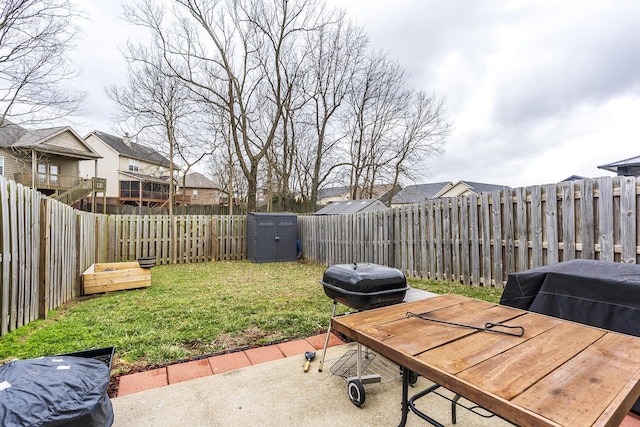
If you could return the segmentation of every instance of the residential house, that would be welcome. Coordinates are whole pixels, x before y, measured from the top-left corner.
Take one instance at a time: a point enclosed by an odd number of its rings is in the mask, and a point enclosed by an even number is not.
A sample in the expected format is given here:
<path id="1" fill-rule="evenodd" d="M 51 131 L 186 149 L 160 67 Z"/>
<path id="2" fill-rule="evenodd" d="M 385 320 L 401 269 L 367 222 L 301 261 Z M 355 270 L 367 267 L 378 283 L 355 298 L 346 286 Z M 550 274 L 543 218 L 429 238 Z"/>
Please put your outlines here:
<path id="1" fill-rule="evenodd" d="M 350 200 L 350 186 L 341 186 L 339 187 L 333 187 L 323 188 L 318 190 L 317 201 L 317 205 L 327 205 L 334 202 L 341 201 Z"/>
<path id="2" fill-rule="evenodd" d="M 348 186 L 340 186 L 338 187 L 330 187 L 321 189 L 318 191 L 317 202 L 318 205 L 327 205 L 333 202 L 351 200 L 351 188 Z M 383 184 L 374 186 L 371 196 L 371 199 L 379 199 L 383 204 L 386 203 L 393 194 L 398 192 L 401 188 L 400 186 L 396 185 L 393 192 L 391 184 Z"/>
<path id="3" fill-rule="evenodd" d="M 339 215 L 359 213 L 375 211 L 387 209 L 387 207 L 380 201 L 376 199 L 371 199 L 367 200 L 350 200 L 333 202 L 314 213 L 314 215 Z"/>
<path id="4" fill-rule="evenodd" d="M 186 174 L 184 181 L 179 182 L 180 189 L 176 195 L 176 202 L 187 205 L 206 205 L 221 204 L 223 197 L 223 192 L 219 185 L 202 174 L 197 172 Z"/>
<path id="5" fill-rule="evenodd" d="M 576 181 L 580 180 L 587 179 L 587 177 L 576 175 L 575 174 L 566 178 L 559 182 L 565 182 Z"/>
<path id="6" fill-rule="evenodd" d="M 408 186 L 401 190 L 393 197 L 391 205 L 396 206 L 407 204 L 420 203 L 426 200 L 448 197 L 455 197 L 470 194 L 479 194 L 485 192 L 499 190 L 505 190 L 506 186 L 466 181 L 459 181 L 455 182 L 442 182 L 414 185 Z"/>
<path id="7" fill-rule="evenodd" d="M 93 172 L 90 177 L 101 177 L 97 170 L 97 163 L 102 156 L 83 140 L 71 127 L 65 126 L 31 130 L 10 122 L 6 122 L 0 129 L 0 175 L 29 187 L 36 189 L 46 195 L 55 197 L 72 189 L 84 186 L 86 184 L 80 169 L 80 164 L 83 160 Z M 95 190 L 95 180 L 89 180 L 87 190 L 80 198 Z M 104 181 L 100 179 L 102 190 L 104 189 Z"/>
<path id="8" fill-rule="evenodd" d="M 434 198 L 435 195 L 447 185 L 451 182 L 439 182 L 437 183 L 431 183 L 412 185 L 407 186 L 402 189 L 393 196 L 391 203 L 392 206 L 397 206 L 407 204 L 419 203 L 426 200 Z"/>
<path id="9" fill-rule="evenodd" d="M 599 169 L 607 170 L 615 173 L 619 176 L 640 176 L 640 156 L 634 157 L 598 166 Z"/>
<path id="10" fill-rule="evenodd" d="M 456 197 L 464 195 L 473 194 L 479 195 L 481 193 L 499 190 L 503 190 L 510 187 L 498 185 L 466 181 L 458 181 L 455 183 L 449 183 L 434 195 L 433 198 Z"/>
<path id="11" fill-rule="evenodd" d="M 128 205 L 157 207 L 166 205 L 169 200 L 169 183 L 167 175 L 170 164 L 169 160 L 152 148 L 135 142 L 127 135 L 120 137 L 115 136 L 99 131 L 93 131 L 85 137 L 85 141 L 91 148 L 102 156 L 98 161 L 94 172 L 90 164 L 82 162 L 80 166 L 82 172 L 87 178 L 96 174 L 107 179 L 106 204 L 117 205 L 130 204 Z"/>

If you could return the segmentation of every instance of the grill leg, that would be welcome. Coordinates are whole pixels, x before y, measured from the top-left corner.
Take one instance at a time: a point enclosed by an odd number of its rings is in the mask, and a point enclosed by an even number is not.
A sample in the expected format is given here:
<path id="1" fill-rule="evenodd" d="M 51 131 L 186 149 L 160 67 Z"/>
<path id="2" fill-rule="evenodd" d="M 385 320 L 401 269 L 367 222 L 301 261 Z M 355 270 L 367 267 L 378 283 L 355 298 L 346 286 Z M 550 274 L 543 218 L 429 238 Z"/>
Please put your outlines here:
<path id="1" fill-rule="evenodd" d="M 333 302 L 331 314 L 328 329 L 326 334 L 324 346 L 322 356 L 319 365 L 319 372 L 322 372 L 323 366 L 323 365 L 325 358 L 331 331 L 331 319 L 334 317 L 337 305 L 337 301 L 334 300 Z"/>
<path id="2" fill-rule="evenodd" d="M 362 376 L 362 347 L 360 342 L 358 342 L 357 345 L 357 360 L 356 364 L 357 370 L 357 376 L 358 380 L 360 380 Z"/>

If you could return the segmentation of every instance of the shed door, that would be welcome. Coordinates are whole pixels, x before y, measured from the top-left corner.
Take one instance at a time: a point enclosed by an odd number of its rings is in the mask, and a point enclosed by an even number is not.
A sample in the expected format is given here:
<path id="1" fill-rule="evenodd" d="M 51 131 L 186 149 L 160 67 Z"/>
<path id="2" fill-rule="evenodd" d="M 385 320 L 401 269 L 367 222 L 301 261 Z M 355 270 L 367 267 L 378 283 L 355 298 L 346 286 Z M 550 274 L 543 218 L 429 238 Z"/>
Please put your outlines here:
<path id="1" fill-rule="evenodd" d="M 273 216 L 257 216 L 256 233 L 256 261 L 261 262 L 273 262 L 278 260 L 277 253 L 277 217 Z"/>
<path id="2" fill-rule="evenodd" d="M 292 261 L 296 260 L 297 252 L 296 236 L 297 234 L 297 216 L 283 216 L 278 217 L 277 232 L 277 259 L 280 261 Z"/>

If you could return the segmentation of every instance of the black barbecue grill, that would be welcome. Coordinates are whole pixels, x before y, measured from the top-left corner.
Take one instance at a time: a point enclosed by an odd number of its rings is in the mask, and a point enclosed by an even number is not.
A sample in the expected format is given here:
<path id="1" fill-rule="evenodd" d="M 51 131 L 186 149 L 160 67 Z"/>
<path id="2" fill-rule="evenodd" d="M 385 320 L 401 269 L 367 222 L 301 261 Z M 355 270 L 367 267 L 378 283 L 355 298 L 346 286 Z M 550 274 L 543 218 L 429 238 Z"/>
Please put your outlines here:
<path id="1" fill-rule="evenodd" d="M 333 300 L 356 310 L 365 310 L 393 304 L 401 302 L 409 289 L 404 274 L 397 269 L 370 263 L 353 263 L 351 264 L 339 264 L 331 266 L 324 272 L 322 283 L 326 295 Z"/>
<path id="2" fill-rule="evenodd" d="M 407 284 L 405 276 L 400 270 L 372 263 L 353 263 L 332 265 L 325 271 L 321 283 L 327 296 L 333 300 L 331 319 L 335 316 L 336 307 L 338 303 L 359 311 L 381 307 L 402 302 L 407 292 L 410 288 Z M 341 376 L 348 382 L 348 393 L 351 400 L 356 406 L 361 406 L 366 398 L 363 384 L 376 383 L 382 382 L 382 376 L 370 372 L 391 372 L 396 374 L 392 379 L 397 378 L 400 373 L 399 369 L 389 369 L 388 364 L 382 361 L 374 363 L 375 355 L 368 349 L 363 350 L 359 342 L 357 351 L 351 350 L 341 357 L 331 369 L 332 374 Z M 322 356 L 318 371 L 322 371 L 331 330 L 331 320 L 330 320 Z M 416 382 L 414 377 L 411 382 Z"/>

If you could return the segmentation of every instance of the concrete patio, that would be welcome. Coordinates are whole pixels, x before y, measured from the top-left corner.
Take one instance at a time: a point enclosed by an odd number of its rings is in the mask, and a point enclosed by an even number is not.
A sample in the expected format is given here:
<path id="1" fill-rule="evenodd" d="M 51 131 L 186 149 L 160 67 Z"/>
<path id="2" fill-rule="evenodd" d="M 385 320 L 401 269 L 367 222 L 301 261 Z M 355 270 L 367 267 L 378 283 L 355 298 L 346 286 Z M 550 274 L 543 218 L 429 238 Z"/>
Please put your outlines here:
<path id="1" fill-rule="evenodd" d="M 401 380 L 396 379 L 366 386 L 366 402 L 359 408 L 352 404 L 347 394 L 346 381 L 340 377 L 331 374 L 330 368 L 346 351 L 357 348 L 355 343 L 336 345 L 329 348 L 323 372 L 318 372 L 320 352 L 318 352 L 309 372 L 303 373 L 304 354 L 293 355 L 222 372 L 130 393 L 112 399 L 116 427 L 135 426 L 171 427 L 176 426 L 323 426 L 349 427 L 358 426 L 396 426 L 400 420 Z M 447 426 L 452 426 L 449 401 L 434 395 L 420 400 L 419 407 L 435 419 Z M 486 419 L 460 408 L 456 426 L 512 426 L 497 417 Z M 640 427 L 640 417 L 630 414 L 622 425 L 626 427 Z M 410 394 L 426 388 L 433 383 L 420 377 Z M 413 414 L 409 414 L 407 426 L 423 426 L 427 424 Z M 207 372 L 200 367 L 196 369 L 200 373 Z M 275 353 L 271 347 L 270 353 Z"/>
<path id="2" fill-rule="evenodd" d="M 399 378 L 379 384 L 366 385 L 366 402 L 359 408 L 352 404 L 348 397 L 346 381 L 340 377 L 331 374 L 330 369 L 334 362 L 347 351 L 356 348 L 356 343 L 333 346 L 329 348 L 323 372 L 317 372 L 322 351 L 318 351 L 308 373 L 303 372 L 304 354 L 280 358 L 266 363 L 260 363 L 216 374 L 131 393 L 112 399 L 115 416 L 114 426 L 249 426 L 253 425 L 270 426 L 396 426 L 400 420 L 401 382 Z M 436 396 L 422 399 L 420 407 L 426 408 L 428 413 L 446 425 L 450 424 L 450 406 L 446 400 Z M 507 426 L 512 425 L 497 418 L 485 419 L 464 410 L 458 410 L 458 426 Z M 411 413 L 407 426 L 418 426 L 426 424 Z M 413 391 L 418 391 L 432 383 L 420 377 Z"/>

